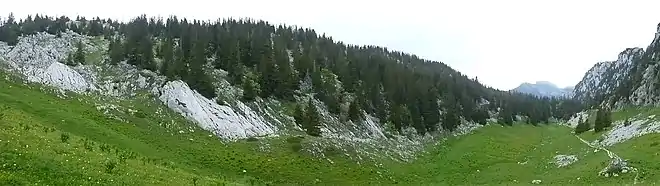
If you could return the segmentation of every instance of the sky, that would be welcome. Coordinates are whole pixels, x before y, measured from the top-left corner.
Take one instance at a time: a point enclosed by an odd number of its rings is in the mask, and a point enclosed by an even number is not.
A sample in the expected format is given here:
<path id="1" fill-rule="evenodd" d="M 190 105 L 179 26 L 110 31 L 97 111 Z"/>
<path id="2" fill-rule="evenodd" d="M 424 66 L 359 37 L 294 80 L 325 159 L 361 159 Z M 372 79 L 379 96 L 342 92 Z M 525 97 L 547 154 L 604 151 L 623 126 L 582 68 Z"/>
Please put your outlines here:
<path id="1" fill-rule="evenodd" d="M 127 20 L 141 14 L 166 17 L 170 15 L 207 20 L 232 17 L 236 18 L 247 17 L 264 20 L 276 24 L 282 23 L 308 27 L 349 44 L 385 46 L 390 49 L 415 54 L 424 58 L 445 63 L 470 77 L 476 77 L 482 83 L 495 88 L 506 90 L 514 88 L 523 82 L 550 81 L 562 87 L 575 85 L 596 62 L 616 60 L 619 53 L 629 47 L 647 47 L 654 38 L 660 18 L 656 8 L 660 6 L 660 1 L 648 0 L 602 1 L 574 1 L 565 0 L 543 1 L 515 0 L 434 0 L 412 0 L 398 1 L 376 0 L 340 0 L 326 1 L 304 0 L 187 0 L 183 1 L 153 0 L 116 0 L 91 3 L 87 0 L 34 0 L 30 1 L 13 1 L 5 3 L 0 8 L 0 14 L 14 13 L 17 18 L 37 13 L 53 16 L 61 15 L 109 18 Z"/>

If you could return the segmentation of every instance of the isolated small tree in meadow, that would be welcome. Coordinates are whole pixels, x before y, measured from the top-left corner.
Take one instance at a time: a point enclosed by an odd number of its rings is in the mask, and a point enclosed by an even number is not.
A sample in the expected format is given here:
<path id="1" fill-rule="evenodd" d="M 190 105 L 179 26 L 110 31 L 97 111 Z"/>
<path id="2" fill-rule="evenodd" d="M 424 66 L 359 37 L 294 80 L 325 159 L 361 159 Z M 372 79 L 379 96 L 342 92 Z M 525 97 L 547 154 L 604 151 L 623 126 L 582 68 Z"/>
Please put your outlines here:
<path id="1" fill-rule="evenodd" d="M 582 133 L 590 130 L 591 128 L 590 124 L 585 120 L 580 120 L 577 125 L 575 129 L 575 133 L 577 134 L 581 134 Z"/>
<path id="2" fill-rule="evenodd" d="M 605 128 L 610 127 L 612 122 L 611 113 L 609 110 L 605 109 L 599 109 L 596 114 L 596 120 L 594 124 L 594 131 L 596 132 L 600 132 L 605 130 Z"/>

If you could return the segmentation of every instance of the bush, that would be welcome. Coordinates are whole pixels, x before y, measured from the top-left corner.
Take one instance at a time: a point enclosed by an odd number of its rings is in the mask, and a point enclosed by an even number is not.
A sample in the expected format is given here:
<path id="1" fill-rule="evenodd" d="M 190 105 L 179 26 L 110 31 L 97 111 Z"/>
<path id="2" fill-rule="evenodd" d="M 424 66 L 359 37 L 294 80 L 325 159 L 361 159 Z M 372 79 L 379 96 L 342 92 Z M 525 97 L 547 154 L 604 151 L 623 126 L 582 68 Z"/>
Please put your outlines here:
<path id="1" fill-rule="evenodd" d="M 114 161 L 110 160 L 105 163 L 105 172 L 110 174 L 111 173 L 113 172 L 117 165 L 118 164 Z"/>
<path id="2" fill-rule="evenodd" d="M 63 144 L 64 143 L 68 143 L 68 141 L 70 137 L 68 134 L 64 133 L 63 132 L 60 136 L 60 138 Z"/>
<path id="3" fill-rule="evenodd" d="M 146 118 L 147 117 L 146 114 L 140 111 L 139 111 L 135 113 L 134 112 L 134 116 L 138 117 L 139 118 Z"/>
<path id="4" fill-rule="evenodd" d="M 575 132 L 576 134 L 580 134 L 584 132 L 589 131 L 591 128 L 590 124 L 585 120 L 581 120 L 580 122 L 579 120 L 577 127 L 576 125 Z"/>
<path id="5" fill-rule="evenodd" d="M 598 110 L 596 114 L 596 119 L 594 125 L 594 131 L 596 132 L 600 132 L 605 130 L 606 128 L 611 126 L 612 122 L 611 113 L 609 110 L 603 109 L 602 108 Z"/>
<path id="6" fill-rule="evenodd" d="M 101 144 L 100 146 L 100 150 L 104 152 L 110 152 L 110 147 L 111 149 L 110 145 L 105 144 Z"/>
<path id="7" fill-rule="evenodd" d="M 301 142 L 304 138 L 304 136 L 291 136 L 293 137 L 289 137 L 285 140 L 289 143 L 293 144 L 297 143 L 301 143 Z"/>
<path id="8" fill-rule="evenodd" d="M 624 122 L 624 126 L 626 126 L 626 127 L 631 125 L 631 121 L 627 118 Z"/>
<path id="9" fill-rule="evenodd" d="M 252 137 L 250 137 L 246 139 L 248 142 L 253 142 L 258 141 L 258 138 Z"/>
<path id="10" fill-rule="evenodd" d="M 83 140 L 83 145 L 86 150 L 90 151 L 90 152 L 94 150 L 94 142 L 86 139 Z"/>

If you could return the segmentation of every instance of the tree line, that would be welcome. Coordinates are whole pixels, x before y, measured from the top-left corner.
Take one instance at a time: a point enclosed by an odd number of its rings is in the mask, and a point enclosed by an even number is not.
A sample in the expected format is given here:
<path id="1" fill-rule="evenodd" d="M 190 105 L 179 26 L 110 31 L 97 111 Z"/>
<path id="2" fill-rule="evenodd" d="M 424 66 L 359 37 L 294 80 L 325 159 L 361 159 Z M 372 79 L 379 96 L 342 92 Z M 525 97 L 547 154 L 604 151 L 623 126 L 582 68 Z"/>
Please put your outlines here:
<path id="1" fill-rule="evenodd" d="M 529 124 L 546 123 L 550 117 L 566 119 L 582 109 L 578 101 L 552 98 L 541 98 L 529 95 L 497 90 L 483 85 L 476 79 L 471 79 L 441 62 L 427 60 L 414 55 L 375 46 L 362 46 L 347 44 L 308 28 L 284 25 L 273 25 L 263 21 L 247 19 L 220 19 L 216 21 L 190 20 L 173 16 L 163 19 L 143 15 L 126 22 L 108 19 L 78 17 L 74 20 L 64 16 L 57 18 L 39 15 L 18 21 L 11 15 L 0 25 L 0 40 L 12 45 L 16 44 L 19 36 L 42 32 L 58 35 L 68 30 L 85 35 L 103 37 L 110 42 L 107 52 L 111 65 L 124 61 L 139 68 L 157 72 L 171 80 L 182 80 L 199 93 L 210 98 L 218 96 L 208 72 L 210 68 L 221 69 L 227 72 L 230 83 L 243 89 L 243 101 L 252 101 L 259 97 L 294 102 L 296 96 L 310 95 L 323 102 L 328 111 L 346 121 L 360 121 L 363 111 L 392 126 L 396 132 L 406 127 L 414 127 L 419 134 L 436 131 L 440 128 L 454 130 L 462 118 L 483 124 L 497 112 L 497 116 L 504 124 L 511 124 L 517 115 L 527 116 Z M 304 110 L 305 103 L 296 107 L 296 113 L 319 112 L 309 102 Z M 298 123 L 318 123 L 318 118 L 295 116 L 302 119 Z M 300 82 L 310 82 L 312 89 L 306 92 Z M 317 127 L 303 127 L 315 131 Z"/>

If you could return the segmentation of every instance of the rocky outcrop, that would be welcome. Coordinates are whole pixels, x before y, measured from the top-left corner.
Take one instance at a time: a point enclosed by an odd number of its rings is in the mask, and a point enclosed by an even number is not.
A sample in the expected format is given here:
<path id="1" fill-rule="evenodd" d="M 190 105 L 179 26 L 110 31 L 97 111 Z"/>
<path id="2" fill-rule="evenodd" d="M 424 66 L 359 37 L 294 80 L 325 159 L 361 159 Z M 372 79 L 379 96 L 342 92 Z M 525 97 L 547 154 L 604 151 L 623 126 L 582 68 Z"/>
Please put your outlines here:
<path id="1" fill-rule="evenodd" d="M 267 123 L 264 118 L 258 115 L 243 103 L 239 101 L 238 108 L 242 114 L 237 113 L 230 107 L 218 104 L 214 101 L 208 99 L 195 91 L 190 89 L 187 84 L 181 81 L 172 81 L 164 85 L 160 91 L 159 99 L 163 102 L 170 108 L 189 119 L 198 123 L 201 127 L 214 133 L 218 136 L 227 139 L 239 139 L 257 136 L 269 135 L 274 133 L 276 129 Z"/>
<path id="2" fill-rule="evenodd" d="M 644 119 L 636 119 L 629 121 L 618 121 L 614 123 L 614 127 L 605 134 L 604 134 L 601 142 L 599 143 L 604 146 L 610 146 L 633 138 L 652 133 L 660 133 L 660 122 L 654 120 L 655 114 Z"/>
<path id="3" fill-rule="evenodd" d="M 0 54 L 2 54 L 2 60 L 10 70 L 24 76 L 30 81 L 50 85 L 62 89 L 77 92 L 82 92 L 96 88 L 76 70 L 59 62 L 64 60 L 73 47 L 74 42 L 81 41 L 86 41 L 84 37 L 72 32 L 65 32 L 59 37 L 45 33 L 41 33 L 21 38 L 16 46 L 10 47 L 5 44 L 0 48 Z"/>
<path id="4" fill-rule="evenodd" d="M 644 50 L 640 48 L 628 48 L 620 53 L 616 61 L 600 62 L 595 65 L 588 71 L 580 82 L 576 85 L 573 93 L 575 99 L 581 100 L 585 102 L 598 102 L 595 104 L 599 104 L 613 98 L 613 95 L 618 88 L 624 83 L 625 83 L 631 72 L 636 64 L 641 58 L 644 53 Z"/>
<path id="5" fill-rule="evenodd" d="M 660 60 L 660 30 L 657 30 L 655 37 L 649 46 L 644 50 L 640 48 L 629 48 L 620 53 L 616 61 L 598 63 L 587 72 L 582 80 L 577 85 L 574 91 L 574 98 L 581 100 L 593 106 L 596 105 L 614 108 L 620 108 L 629 105 L 640 105 L 638 106 L 652 105 L 656 106 L 660 105 L 660 85 L 658 85 L 660 68 L 658 64 Z"/>

